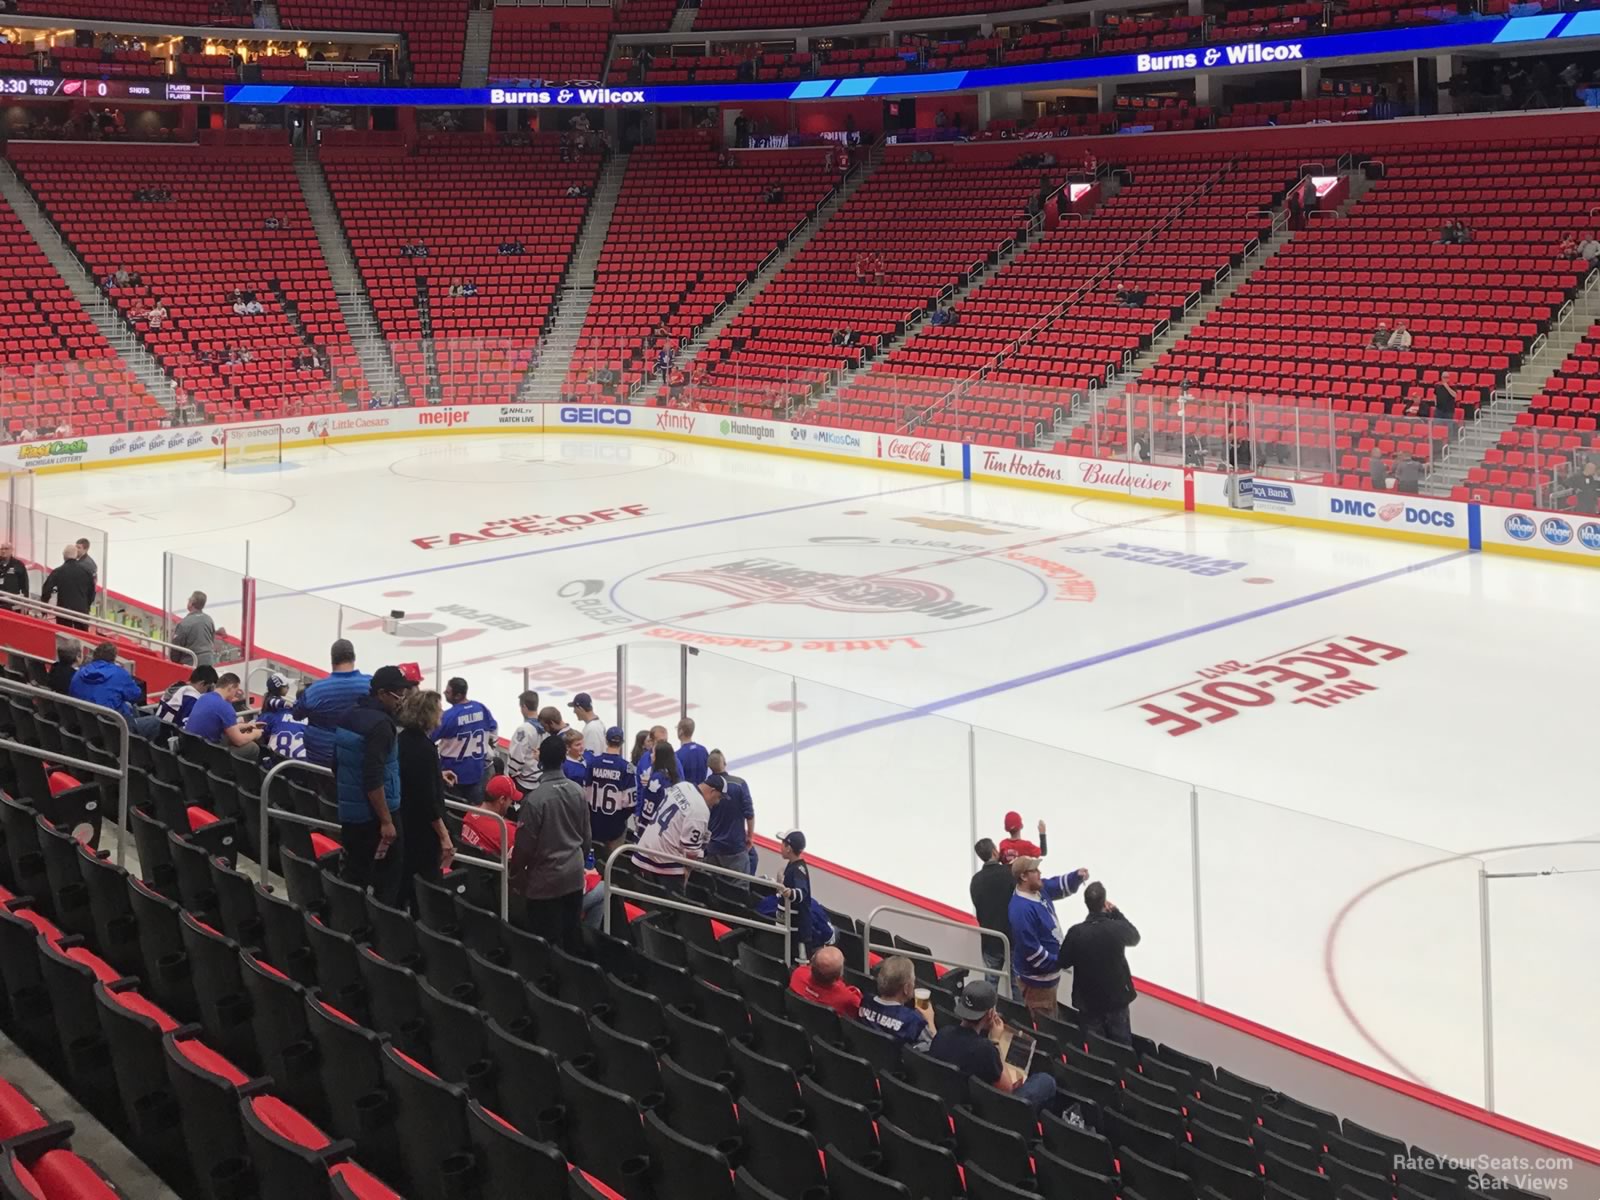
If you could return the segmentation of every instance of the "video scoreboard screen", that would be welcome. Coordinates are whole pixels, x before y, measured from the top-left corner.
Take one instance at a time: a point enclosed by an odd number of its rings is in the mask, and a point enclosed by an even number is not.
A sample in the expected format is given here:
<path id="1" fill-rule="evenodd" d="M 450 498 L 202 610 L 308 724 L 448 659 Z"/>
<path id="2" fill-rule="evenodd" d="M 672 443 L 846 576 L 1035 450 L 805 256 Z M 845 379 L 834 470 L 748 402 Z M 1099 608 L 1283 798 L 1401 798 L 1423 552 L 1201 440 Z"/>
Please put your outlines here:
<path id="1" fill-rule="evenodd" d="M 0 97 L 51 99 L 56 98 L 69 99 L 142 100 L 173 102 L 223 102 L 225 94 L 224 85 L 180 82 L 162 82 L 13 76 L 0 78 Z"/>

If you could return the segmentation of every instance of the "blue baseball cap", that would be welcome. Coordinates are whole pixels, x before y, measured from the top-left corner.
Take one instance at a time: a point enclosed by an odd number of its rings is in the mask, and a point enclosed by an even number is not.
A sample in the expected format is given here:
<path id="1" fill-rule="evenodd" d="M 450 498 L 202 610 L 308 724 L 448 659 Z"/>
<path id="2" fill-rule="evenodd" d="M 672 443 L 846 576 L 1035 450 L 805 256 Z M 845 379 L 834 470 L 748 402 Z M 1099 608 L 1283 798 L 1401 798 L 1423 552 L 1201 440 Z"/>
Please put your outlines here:
<path id="1" fill-rule="evenodd" d="M 622 745 L 626 737 L 625 732 L 620 726 L 613 726 L 608 728 L 605 734 L 605 738 L 608 745 Z"/>

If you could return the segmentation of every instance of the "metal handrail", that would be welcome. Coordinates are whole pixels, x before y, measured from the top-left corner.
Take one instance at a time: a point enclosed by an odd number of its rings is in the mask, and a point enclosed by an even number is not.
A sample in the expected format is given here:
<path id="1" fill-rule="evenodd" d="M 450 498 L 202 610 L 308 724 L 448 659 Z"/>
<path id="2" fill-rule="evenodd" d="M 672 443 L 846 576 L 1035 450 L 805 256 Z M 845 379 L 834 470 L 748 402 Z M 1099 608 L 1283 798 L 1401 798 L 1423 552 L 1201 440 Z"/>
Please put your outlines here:
<path id="1" fill-rule="evenodd" d="M 875 920 L 884 913 L 908 917 L 957 929 L 965 933 L 977 933 L 982 937 L 992 937 L 1000 939 L 1004 948 L 1000 970 L 1001 984 L 1008 998 L 1012 995 L 1011 949 L 1009 936 L 1004 933 L 922 911 L 881 904 L 872 910 L 862 923 L 863 954 L 863 969 L 870 974 L 873 949 L 872 933 Z M 990 974 L 996 973 L 995 969 L 985 964 L 968 963 L 926 953 L 905 950 L 891 945 L 889 950 L 894 954 L 915 960 Z"/>
<path id="2" fill-rule="evenodd" d="M 0 607 L 16 610 L 29 610 L 29 615 L 35 614 L 53 620 L 63 617 L 90 627 L 87 631 L 63 626 L 60 635 L 84 642 L 89 642 L 84 632 L 102 632 L 120 639 L 145 643 L 153 650 L 159 650 L 167 655 L 169 660 L 194 666 L 197 660 L 193 651 L 161 639 L 132 627 L 104 618 L 81 613 L 29 597 L 10 595 L 4 597 Z M 172 659 L 174 652 L 187 657 Z"/>
<path id="3" fill-rule="evenodd" d="M 317 818 L 307 817 L 289 810 L 273 808 L 271 801 L 271 785 L 278 776 L 291 769 L 297 769 L 332 778 L 332 769 L 305 760 L 284 759 L 274 764 L 266 773 L 261 783 L 261 813 L 258 845 L 260 882 L 264 885 L 268 884 L 269 866 L 269 821 L 274 816 L 289 823 L 338 832 L 342 829 L 338 824 Z"/>
<path id="4" fill-rule="evenodd" d="M 67 696 L 46 689 L 0 677 L 0 693 L 30 696 L 49 700 L 54 704 L 89 712 L 98 719 L 113 718 L 119 733 L 118 767 L 113 767 L 52 752 L 7 738 L 0 738 L 0 749 L 6 749 L 48 762 L 105 777 L 115 777 L 118 781 L 118 835 L 115 862 L 118 867 L 123 867 L 128 836 L 128 789 L 131 729 L 127 720 L 120 712 L 101 705 Z"/>
<path id="5" fill-rule="evenodd" d="M 749 874 L 697 860 L 655 851 L 644 851 L 637 844 L 625 843 L 616 847 L 606 858 L 601 872 L 609 896 L 605 905 L 603 932 L 611 935 L 613 907 L 609 901 L 611 897 L 638 901 L 657 907 L 700 915 L 727 925 L 782 934 L 784 942 L 784 963 L 792 963 L 792 908 L 786 888 L 779 891 L 782 920 L 770 922 L 730 914 L 686 901 L 644 892 L 617 888 L 613 882 L 614 866 L 619 856 L 646 854 L 654 860 L 677 863 L 691 869 L 735 879 L 748 883 L 757 878 Z"/>
<path id="6" fill-rule="evenodd" d="M 503 815 L 475 805 L 445 797 L 445 807 L 453 811 L 473 812 L 494 818 L 501 826 L 501 852 L 498 862 L 473 856 L 456 855 L 455 861 L 499 872 L 500 876 L 500 915 L 502 920 L 509 920 L 509 865 L 512 846 L 511 824 Z"/>

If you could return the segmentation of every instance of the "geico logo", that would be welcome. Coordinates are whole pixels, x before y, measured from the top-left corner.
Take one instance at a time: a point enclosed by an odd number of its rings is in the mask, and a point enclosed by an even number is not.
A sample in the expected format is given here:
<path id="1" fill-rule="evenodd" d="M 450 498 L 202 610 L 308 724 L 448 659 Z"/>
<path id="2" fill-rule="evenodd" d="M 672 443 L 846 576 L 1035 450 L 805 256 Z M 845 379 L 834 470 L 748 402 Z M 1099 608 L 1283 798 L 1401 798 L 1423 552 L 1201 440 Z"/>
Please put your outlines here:
<path id="1" fill-rule="evenodd" d="M 560 423 L 571 424 L 631 425 L 633 415 L 631 409 L 617 408 L 563 407 L 560 411 Z"/>

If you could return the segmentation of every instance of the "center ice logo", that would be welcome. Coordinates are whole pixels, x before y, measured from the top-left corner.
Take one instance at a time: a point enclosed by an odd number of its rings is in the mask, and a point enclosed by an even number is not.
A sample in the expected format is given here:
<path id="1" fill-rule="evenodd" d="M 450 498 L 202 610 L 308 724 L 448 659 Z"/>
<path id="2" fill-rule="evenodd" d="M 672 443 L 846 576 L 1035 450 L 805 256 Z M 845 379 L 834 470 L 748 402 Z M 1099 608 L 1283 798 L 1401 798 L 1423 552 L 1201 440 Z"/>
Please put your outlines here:
<path id="1" fill-rule="evenodd" d="M 654 576 L 652 581 L 686 583 L 708 588 L 738 600 L 753 603 L 798 604 L 825 611 L 862 614 L 892 612 L 915 612 L 952 620 L 990 611 L 987 606 L 962 604 L 950 587 L 919 578 L 874 576 L 860 577 L 808 569 L 779 559 L 757 557 L 739 560 L 704 569 L 666 573 Z"/>

